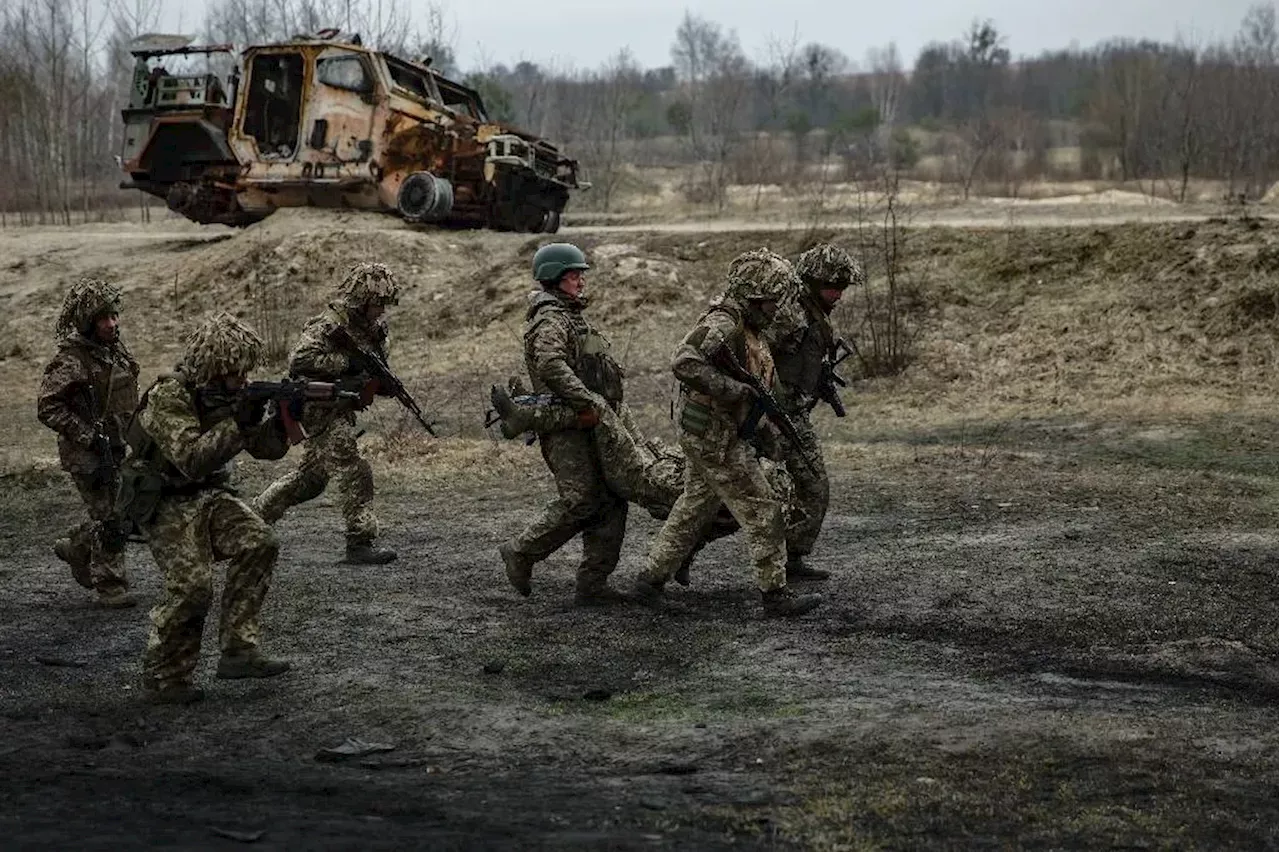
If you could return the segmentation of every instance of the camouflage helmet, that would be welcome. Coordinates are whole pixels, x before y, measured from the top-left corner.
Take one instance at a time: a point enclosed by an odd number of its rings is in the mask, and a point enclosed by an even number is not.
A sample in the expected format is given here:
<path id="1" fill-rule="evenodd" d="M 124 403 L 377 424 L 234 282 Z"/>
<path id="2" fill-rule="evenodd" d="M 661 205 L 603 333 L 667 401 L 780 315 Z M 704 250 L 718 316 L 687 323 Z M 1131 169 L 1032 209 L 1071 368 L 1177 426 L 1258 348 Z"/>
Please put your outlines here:
<path id="1" fill-rule="evenodd" d="M 55 325 L 55 331 L 60 337 L 75 333 L 87 335 L 91 332 L 95 321 L 105 315 L 119 312 L 121 292 L 118 287 L 102 279 L 91 277 L 83 277 L 74 284 L 66 294 Z"/>
<path id="2" fill-rule="evenodd" d="M 397 304 L 400 286 L 395 276 L 385 264 L 374 262 L 360 262 L 350 268 L 340 283 L 338 289 L 339 298 L 347 307 L 358 308 L 374 303 L 385 304 Z"/>
<path id="3" fill-rule="evenodd" d="M 586 270 L 590 268 L 584 253 L 578 246 L 568 243 L 551 243 L 541 247 L 535 252 L 532 262 L 532 271 L 534 279 L 542 283 L 556 283 L 567 272 L 573 270 Z"/>
<path id="4" fill-rule="evenodd" d="M 246 374 L 258 365 L 263 351 L 263 340 L 255 331 L 228 312 L 222 311 L 209 317 L 190 333 L 186 340 L 186 347 L 181 368 L 186 377 L 195 384 L 206 384 L 218 378 Z"/>
<path id="5" fill-rule="evenodd" d="M 805 284 L 814 287 L 843 290 L 852 285 L 865 283 L 865 277 L 861 268 L 845 250 L 828 243 L 822 243 L 811 248 L 802 254 L 795 265 L 796 273 Z"/>
<path id="6" fill-rule="evenodd" d="M 728 273 L 728 284 L 725 294 L 728 298 L 743 302 L 753 300 L 784 302 L 792 295 L 799 284 L 799 280 L 791 263 L 784 258 L 768 249 L 760 248 L 740 254 L 731 261 Z"/>

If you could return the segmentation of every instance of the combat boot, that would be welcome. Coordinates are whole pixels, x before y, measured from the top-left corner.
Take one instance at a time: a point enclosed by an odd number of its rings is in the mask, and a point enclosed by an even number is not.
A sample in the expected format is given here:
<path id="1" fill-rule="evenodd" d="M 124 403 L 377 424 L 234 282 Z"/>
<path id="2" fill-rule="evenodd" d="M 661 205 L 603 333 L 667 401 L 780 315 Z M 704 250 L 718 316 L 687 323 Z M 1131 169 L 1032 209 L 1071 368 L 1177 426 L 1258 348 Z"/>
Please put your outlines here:
<path id="1" fill-rule="evenodd" d="M 55 556 L 69 565 L 74 579 L 81 586 L 88 589 L 93 589 L 89 554 L 76 548 L 70 538 L 59 538 L 54 544 L 53 549 Z"/>
<path id="2" fill-rule="evenodd" d="M 347 541 L 344 562 L 348 564 L 367 565 L 380 565 L 389 563 L 397 559 L 397 553 L 393 549 L 376 547 L 369 541 Z"/>
<path id="3" fill-rule="evenodd" d="M 291 664 L 285 661 L 268 658 L 256 649 L 237 653 L 224 653 L 219 660 L 215 676 L 222 679 L 267 678 L 274 677 L 289 671 Z"/>
<path id="4" fill-rule="evenodd" d="M 591 572 L 580 572 L 577 579 L 575 594 L 575 606 L 606 606 L 624 602 L 628 598 L 608 585 L 607 576 Z"/>
<path id="5" fill-rule="evenodd" d="M 801 556 L 797 554 L 790 554 L 787 559 L 786 566 L 786 578 L 788 582 L 801 581 L 826 581 L 830 576 L 830 572 L 812 567 L 806 564 Z"/>
<path id="6" fill-rule="evenodd" d="M 546 433 L 594 427 L 598 422 L 598 418 L 593 411 L 576 412 L 569 406 L 562 404 L 542 404 L 517 402 L 507 388 L 495 385 L 491 387 L 491 403 L 501 422 L 501 431 L 505 438 L 512 439 L 527 432 Z"/>
<path id="7" fill-rule="evenodd" d="M 531 579 L 533 562 L 520 554 L 515 549 L 510 543 L 505 543 L 498 548 L 499 554 L 504 563 L 507 577 L 511 585 L 524 597 L 529 597 L 531 593 Z"/>
<path id="8" fill-rule="evenodd" d="M 149 703 L 156 705 L 188 705 L 203 700 L 205 694 L 201 688 L 188 684 L 183 683 L 160 686 L 153 681 L 149 681 L 146 687 L 146 698 Z"/>
<path id="9" fill-rule="evenodd" d="M 137 605 L 137 599 L 122 588 L 113 588 L 115 589 L 99 590 L 97 602 L 99 606 L 112 609 L 120 609 L 131 608 Z"/>
<path id="10" fill-rule="evenodd" d="M 663 583 L 654 583 L 643 577 L 637 577 L 633 587 L 633 593 L 637 601 L 644 605 L 660 609 L 665 603 L 665 589 Z"/>
<path id="11" fill-rule="evenodd" d="M 824 601 L 820 594 L 811 594 L 799 595 L 788 587 L 785 586 L 762 593 L 762 601 L 765 615 L 771 617 L 795 617 L 803 615 L 817 608 Z"/>

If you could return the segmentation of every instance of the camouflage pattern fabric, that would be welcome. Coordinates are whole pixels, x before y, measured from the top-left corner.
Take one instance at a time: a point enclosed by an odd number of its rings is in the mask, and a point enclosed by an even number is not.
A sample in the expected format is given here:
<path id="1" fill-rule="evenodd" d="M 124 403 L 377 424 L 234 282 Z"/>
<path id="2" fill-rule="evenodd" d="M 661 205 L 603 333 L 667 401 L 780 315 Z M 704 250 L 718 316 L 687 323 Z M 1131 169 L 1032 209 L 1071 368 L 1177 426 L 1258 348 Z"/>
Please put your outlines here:
<path id="1" fill-rule="evenodd" d="M 709 359 L 720 346 L 727 346 L 743 366 L 770 386 L 774 370 L 766 345 L 742 322 L 742 306 L 727 298 L 705 313 L 676 350 L 671 368 L 682 385 L 680 422 L 680 442 L 687 460 L 684 490 L 651 546 L 644 579 L 657 586 L 670 580 L 695 550 L 723 502 L 741 526 L 762 592 L 785 587 L 785 535 L 782 510 L 757 460 L 754 448 L 740 439 L 736 431 L 750 404 L 747 388 L 714 368 Z"/>
<path id="2" fill-rule="evenodd" d="M 242 653 L 257 648 L 261 633 L 259 619 L 279 547 L 269 526 L 244 503 L 227 492 L 211 490 L 189 499 L 164 499 L 146 531 L 151 552 L 162 573 L 165 594 L 149 613 L 152 625 L 144 657 L 144 676 L 160 689 L 190 682 L 198 663 L 203 627 L 213 599 L 213 563 L 228 560 L 219 616 L 219 641 L 223 653 Z"/>
<path id="3" fill-rule="evenodd" d="M 608 408 L 599 415 L 599 422 L 592 430 L 599 463 L 607 486 L 616 495 L 643 508 L 657 519 L 666 519 L 684 489 L 686 460 L 681 448 L 644 435 L 636 423 L 629 407 L 623 403 L 616 414 Z M 577 419 L 571 408 L 552 402 L 518 402 L 521 426 L 539 433 L 578 429 Z M 796 505 L 794 487 L 786 467 L 765 458 L 758 458 L 772 492 L 782 506 L 787 528 L 804 523 L 804 513 Z M 714 537 L 736 531 L 737 523 L 721 513 L 709 534 Z"/>
<path id="4" fill-rule="evenodd" d="M 372 468 L 360 453 L 356 437 L 356 415 L 349 403 L 307 405 L 302 422 L 310 437 L 303 445 L 303 460 L 297 468 L 269 485 L 252 503 L 268 523 L 274 524 L 292 507 L 319 497 L 333 479 L 338 487 L 338 502 L 345 522 L 348 544 L 370 545 L 381 529 L 371 506 L 374 490 Z M 347 353 L 333 342 L 333 331 L 340 327 L 346 328 L 353 340 L 386 359 L 389 336 L 387 325 L 381 319 L 372 325 L 359 320 L 359 311 L 335 300 L 325 312 L 309 320 L 289 358 L 289 371 L 293 377 L 330 382 L 357 375 Z M 363 279 L 352 271 L 342 286 L 355 290 L 355 296 L 370 297 L 361 287 L 371 282 L 385 288 L 387 280 L 369 272 Z M 356 270 L 381 265 L 363 263 Z"/>
<path id="5" fill-rule="evenodd" d="M 337 481 L 339 506 L 345 521 L 348 541 L 355 544 L 370 544 L 379 534 L 379 521 L 370 507 L 374 492 L 372 468 L 360 454 L 356 437 L 355 416 L 349 415 L 332 420 L 328 427 L 305 442 L 303 446 L 303 459 L 298 468 L 275 481 L 253 501 L 253 507 L 267 523 L 274 524 L 292 507 L 315 498 L 324 492 L 331 478 Z"/>
<path id="6" fill-rule="evenodd" d="M 270 527 L 226 489 L 232 459 L 243 450 L 261 459 L 281 459 L 289 448 L 277 417 L 243 428 L 236 424 L 230 409 L 202 406 L 199 387 L 223 376 L 217 369 L 252 370 L 257 364 L 262 342 L 253 331 L 225 312 L 204 323 L 188 339 L 183 365 L 175 375 L 160 378 L 145 394 L 136 416 L 135 464 L 150 469 L 166 483 L 154 513 L 143 526 L 153 556 L 164 578 L 165 596 L 151 611 L 151 627 L 144 659 L 144 675 L 153 687 L 166 688 L 189 682 L 197 664 L 203 623 L 212 601 L 212 566 L 217 561 L 230 560 L 222 599 L 220 639 L 223 651 L 244 652 L 256 648 L 260 639 L 259 614 L 279 548 Z"/>
<path id="7" fill-rule="evenodd" d="M 73 334 L 88 335 L 96 319 L 107 314 L 119 312 L 122 295 L 120 289 L 115 285 L 102 279 L 85 276 L 74 283 L 65 296 L 55 324 L 55 336 L 63 338 Z"/>
<path id="8" fill-rule="evenodd" d="M 45 368 L 37 402 L 37 416 L 42 423 L 58 433 L 59 458 L 63 469 L 73 473 L 92 474 L 98 470 L 103 460 L 93 446 L 96 422 L 100 422 L 118 460 L 123 457 L 125 443 L 124 432 L 138 400 L 138 364 L 122 340 L 108 347 L 74 332 L 60 340 L 58 352 Z"/>
<path id="9" fill-rule="evenodd" d="M 860 265 L 844 250 L 827 242 L 815 246 L 803 253 L 795 264 L 795 272 L 804 283 L 811 286 L 822 286 L 840 289 L 865 284 L 865 275 Z"/>
<path id="10" fill-rule="evenodd" d="M 57 353 L 45 367 L 37 402 L 37 419 L 57 433 L 60 466 L 70 473 L 90 519 L 68 530 L 75 563 L 88 563 L 92 586 L 102 595 L 128 590 L 124 553 L 109 553 L 103 546 L 103 521 L 112 515 L 118 481 L 114 470 L 126 455 L 125 430 L 138 400 L 138 364 L 121 338 L 108 345 L 91 336 L 96 318 L 119 310 L 120 290 L 98 279 L 83 279 L 73 286 L 65 298 L 55 329 L 59 336 Z M 106 448 L 94 443 L 98 428 L 107 440 Z"/>
<path id="11" fill-rule="evenodd" d="M 553 475 L 559 496 L 544 507 L 539 516 L 515 539 L 515 551 L 534 562 L 541 562 L 581 532 L 583 553 L 578 572 L 579 587 L 590 587 L 602 583 L 616 568 L 624 538 L 628 508 L 627 502 L 610 492 L 601 473 L 592 436 L 589 431 L 567 431 L 538 436 L 544 460 Z"/>
<path id="12" fill-rule="evenodd" d="M 129 590 L 125 566 L 125 555 L 123 551 L 112 553 L 103 546 L 103 521 L 111 517 L 115 507 L 118 484 L 117 478 L 104 481 L 95 475 L 72 474 L 72 479 L 89 515 L 89 520 L 69 529 L 67 534 L 75 556 L 73 562 L 81 560 L 89 564 L 90 579 L 93 589 L 101 595 L 108 595 Z"/>
<path id="13" fill-rule="evenodd" d="M 820 442 L 811 420 L 811 412 L 818 400 L 818 387 L 824 361 L 832 349 L 834 336 L 827 313 L 819 304 L 815 296 L 805 288 L 796 300 L 803 310 L 803 323 L 798 330 L 774 342 L 772 348 L 778 376 L 777 399 L 791 417 L 802 439 L 803 448 L 796 448 L 786 441 L 781 442 L 785 464 L 793 479 L 799 513 L 787 527 L 787 546 L 789 555 L 804 556 L 811 553 L 828 509 L 830 489 Z M 806 455 L 818 472 L 811 470 L 804 460 Z"/>
<path id="14" fill-rule="evenodd" d="M 679 449 L 667 446 L 658 440 L 644 438 L 627 405 L 621 405 L 617 413 L 607 409 L 600 414 L 598 423 L 594 430 L 595 445 L 606 484 L 613 493 L 623 499 L 640 505 L 656 517 L 666 517 L 683 487 L 685 460 Z"/>
<path id="15" fill-rule="evenodd" d="M 808 415 L 792 416 L 793 422 L 801 438 L 802 446 L 798 449 L 785 440 L 780 442 L 783 450 L 783 463 L 793 486 L 792 510 L 786 514 L 786 546 L 788 555 L 803 556 L 810 554 L 819 535 L 829 506 L 830 486 L 819 439 Z M 805 462 L 806 456 L 816 470 L 810 468 Z"/>
<path id="16" fill-rule="evenodd" d="M 736 437 L 736 425 L 728 429 L 716 428 L 703 437 L 682 434 L 681 444 L 687 460 L 684 489 L 650 548 L 647 568 L 642 577 L 653 585 L 660 585 L 669 581 L 703 541 L 723 502 L 744 531 L 759 590 L 768 591 L 786 586 L 784 529 L 781 509 L 750 446 Z"/>
<path id="17" fill-rule="evenodd" d="M 392 305 L 398 303 L 400 286 L 396 277 L 385 264 L 374 262 L 361 262 L 352 266 L 337 287 L 337 301 L 348 308 L 356 310 L 373 303 Z"/>
<path id="18" fill-rule="evenodd" d="M 611 357 L 609 340 L 588 322 L 582 311 L 582 304 L 559 291 L 542 290 L 531 293 L 524 335 L 525 361 L 535 393 L 551 393 L 579 411 L 589 408 L 603 409 L 606 403 L 621 403 L 623 396 L 623 370 Z"/>
<path id="19" fill-rule="evenodd" d="M 579 591 L 601 586 L 616 567 L 625 534 L 628 503 L 610 491 L 602 473 L 594 438 L 589 431 L 565 431 L 539 434 L 542 456 L 554 477 L 559 497 L 545 506 L 540 515 L 514 542 L 515 552 L 532 562 L 542 561 L 581 532 L 583 539 L 583 555 L 578 574 Z M 580 412 L 590 407 L 602 412 L 622 401 L 621 371 L 609 356 L 607 343 L 587 322 L 579 306 L 565 295 L 543 290 L 531 295 L 524 339 L 526 364 L 535 393 L 552 393 Z M 591 387 L 584 381 L 584 374 L 594 379 Z"/>

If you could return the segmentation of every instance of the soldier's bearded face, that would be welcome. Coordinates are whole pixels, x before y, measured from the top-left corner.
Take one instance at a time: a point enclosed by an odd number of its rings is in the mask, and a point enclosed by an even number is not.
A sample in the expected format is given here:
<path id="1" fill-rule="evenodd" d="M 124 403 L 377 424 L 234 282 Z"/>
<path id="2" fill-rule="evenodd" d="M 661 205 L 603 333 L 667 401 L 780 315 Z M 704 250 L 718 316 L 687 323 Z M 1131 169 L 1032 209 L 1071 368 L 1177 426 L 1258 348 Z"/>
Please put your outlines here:
<path id="1" fill-rule="evenodd" d="M 96 319 L 94 323 L 94 337 L 100 342 L 106 344 L 111 344 L 116 342 L 118 338 L 119 317 L 117 313 L 110 313 Z"/>
<path id="2" fill-rule="evenodd" d="M 237 390 L 245 385 L 247 381 L 247 376 L 242 373 L 223 377 L 223 383 L 228 390 Z"/>
<path id="3" fill-rule="evenodd" d="M 367 319 L 372 323 L 382 317 L 385 312 L 385 305 L 379 302 L 372 302 L 366 306 L 365 311 Z"/>

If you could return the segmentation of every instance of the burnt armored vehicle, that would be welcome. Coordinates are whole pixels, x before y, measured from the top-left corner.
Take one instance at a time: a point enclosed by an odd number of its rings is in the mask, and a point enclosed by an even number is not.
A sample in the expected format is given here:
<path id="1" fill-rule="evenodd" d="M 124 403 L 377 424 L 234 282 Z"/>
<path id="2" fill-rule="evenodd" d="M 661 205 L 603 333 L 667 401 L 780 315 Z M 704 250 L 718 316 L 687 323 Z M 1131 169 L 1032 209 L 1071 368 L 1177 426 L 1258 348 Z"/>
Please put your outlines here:
<path id="1" fill-rule="evenodd" d="M 283 207 L 310 206 L 376 210 L 398 215 L 409 221 L 554 234 L 572 189 L 586 189 L 576 162 L 542 139 L 490 119 L 478 92 L 433 70 L 428 62 L 412 62 L 362 46 L 358 37 L 327 30 L 283 43 L 251 46 L 240 52 L 232 45 L 191 45 L 185 37 L 145 37 L 130 49 L 136 61 L 129 105 L 123 112 L 122 188 L 135 188 L 164 199 L 171 209 L 197 222 L 248 225 Z"/>

